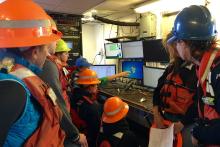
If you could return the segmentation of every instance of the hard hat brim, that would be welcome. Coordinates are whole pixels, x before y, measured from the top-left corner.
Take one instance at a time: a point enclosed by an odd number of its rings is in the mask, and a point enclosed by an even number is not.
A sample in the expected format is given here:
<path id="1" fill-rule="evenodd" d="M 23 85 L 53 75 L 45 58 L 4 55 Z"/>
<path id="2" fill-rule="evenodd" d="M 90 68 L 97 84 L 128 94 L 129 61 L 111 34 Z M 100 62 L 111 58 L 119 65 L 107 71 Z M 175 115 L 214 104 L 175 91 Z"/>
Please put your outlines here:
<path id="1" fill-rule="evenodd" d="M 177 40 L 177 37 L 173 35 L 172 37 L 167 40 L 167 44 L 172 44 L 173 42 Z"/>
<path id="2" fill-rule="evenodd" d="M 87 85 L 100 84 L 102 82 L 100 80 L 86 81 L 79 81 L 81 80 L 75 82 L 80 85 Z"/>
<path id="3" fill-rule="evenodd" d="M 60 39 L 60 36 L 55 34 L 51 34 L 50 36 L 42 36 L 38 38 L 18 38 L 4 39 L 0 39 L 0 48 L 9 48 L 24 47 L 35 46 L 48 44 L 54 41 L 56 41 Z"/>
<path id="4" fill-rule="evenodd" d="M 104 113 L 103 112 L 102 120 L 103 122 L 108 123 L 114 123 L 120 120 L 126 116 L 129 110 L 129 107 L 127 103 L 123 102 L 124 107 L 120 112 L 113 116 L 108 116 Z"/>

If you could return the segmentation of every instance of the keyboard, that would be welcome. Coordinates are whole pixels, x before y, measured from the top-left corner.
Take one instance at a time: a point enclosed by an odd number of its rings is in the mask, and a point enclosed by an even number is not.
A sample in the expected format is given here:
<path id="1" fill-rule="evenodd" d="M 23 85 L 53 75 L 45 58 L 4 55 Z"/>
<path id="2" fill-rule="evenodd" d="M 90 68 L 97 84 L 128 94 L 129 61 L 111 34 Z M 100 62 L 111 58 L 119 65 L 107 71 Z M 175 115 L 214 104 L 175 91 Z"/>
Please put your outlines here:
<path id="1" fill-rule="evenodd" d="M 133 104 L 142 108 L 148 111 L 152 111 L 153 106 L 152 101 L 153 92 L 146 91 L 142 91 L 137 89 L 130 89 L 126 90 L 114 87 L 115 88 L 105 88 L 101 90 L 105 92 L 106 92 L 114 96 L 118 96 L 124 100 L 128 102 L 130 103 L 128 104 Z"/>
<path id="2" fill-rule="evenodd" d="M 100 85 L 100 89 L 115 89 L 119 88 L 122 89 L 126 87 L 126 84 L 121 82 L 117 82 L 111 83 L 109 82 L 107 85 L 101 86 Z"/>

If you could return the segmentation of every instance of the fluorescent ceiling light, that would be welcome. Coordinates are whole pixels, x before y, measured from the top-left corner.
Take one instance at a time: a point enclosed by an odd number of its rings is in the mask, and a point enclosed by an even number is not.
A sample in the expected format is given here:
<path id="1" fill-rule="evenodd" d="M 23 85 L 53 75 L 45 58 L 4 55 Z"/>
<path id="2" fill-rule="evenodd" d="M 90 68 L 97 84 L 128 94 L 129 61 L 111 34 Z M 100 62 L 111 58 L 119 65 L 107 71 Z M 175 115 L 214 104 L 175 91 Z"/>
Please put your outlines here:
<path id="1" fill-rule="evenodd" d="M 84 17 L 80 19 L 83 21 L 92 21 L 96 20 L 92 17 Z"/>
<path id="2" fill-rule="evenodd" d="M 140 7 L 135 8 L 135 12 L 137 13 L 154 12 L 165 12 L 163 11 L 170 12 L 179 11 L 183 9 L 185 7 L 192 5 L 203 5 L 205 4 L 205 0 L 158 0 L 150 3 L 149 2 L 145 3 L 144 4 L 139 6 Z"/>
<path id="3" fill-rule="evenodd" d="M 97 14 L 97 10 L 93 9 L 83 14 L 83 18 L 80 19 L 83 21 L 94 21 L 95 19 L 94 20 L 93 15 Z"/>

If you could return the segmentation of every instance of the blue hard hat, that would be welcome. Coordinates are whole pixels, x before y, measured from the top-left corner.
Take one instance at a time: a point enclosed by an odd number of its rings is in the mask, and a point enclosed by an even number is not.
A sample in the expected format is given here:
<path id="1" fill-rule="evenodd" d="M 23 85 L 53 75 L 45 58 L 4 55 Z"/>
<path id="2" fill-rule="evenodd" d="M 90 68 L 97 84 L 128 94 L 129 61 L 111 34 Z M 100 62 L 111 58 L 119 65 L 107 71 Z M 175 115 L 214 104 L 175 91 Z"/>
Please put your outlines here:
<path id="1" fill-rule="evenodd" d="M 86 58 L 80 57 L 76 59 L 75 65 L 78 67 L 90 67 L 92 64 L 88 62 Z"/>
<path id="2" fill-rule="evenodd" d="M 214 39 L 217 34 L 217 32 L 215 22 L 212 18 L 211 14 L 207 8 L 203 6 L 199 5 L 193 5 L 183 9 L 177 16 L 175 20 L 173 29 L 172 30 L 172 34 L 173 36 L 166 42 L 170 43 L 176 40 L 210 40 Z"/>

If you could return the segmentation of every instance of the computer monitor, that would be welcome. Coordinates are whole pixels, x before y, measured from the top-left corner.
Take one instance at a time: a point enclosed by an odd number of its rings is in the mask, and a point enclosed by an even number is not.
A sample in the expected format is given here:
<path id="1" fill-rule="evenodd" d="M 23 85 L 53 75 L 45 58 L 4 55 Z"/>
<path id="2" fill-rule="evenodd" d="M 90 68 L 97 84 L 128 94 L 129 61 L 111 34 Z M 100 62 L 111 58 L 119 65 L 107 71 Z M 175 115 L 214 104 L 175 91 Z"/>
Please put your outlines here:
<path id="1" fill-rule="evenodd" d="M 131 42 L 122 42 L 122 48 L 123 58 L 143 58 L 143 42 L 141 41 L 133 41 Z"/>
<path id="2" fill-rule="evenodd" d="M 165 69 L 161 68 L 150 67 L 144 66 L 143 69 L 144 77 L 143 82 L 144 86 L 146 86 L 152 88 L 156 88 L 157 86 L 158 80 L 162 75 L 164 73 Z"/>
<path id="3" fill-rule="evenodd" d="M 145 64 L 141 61 L 123 61 L 122 64 L 122 71 L 127 71 L 131 73 L 129 75 L 128 78 L 140 79 L 143 79 L 143 64 Z"/>
<path id="4" fill-rule="evenodd" d="M 106 43 L 105 46 L 105 52 L 106 58 L 122 58 L 121 43 Z"/>
<path id="5" fill-rule="evenodd" d="M 68 48 L 73 49 L 73 41 L 65 41 L 68 47 Z"/>
<path id="6" fill-rule="evenodd" d="M 90 66 L 90 69 L 94 70 L 95 71 L 96 71 L 98 78 L 101 78 L 109 76 L 116 74 L 116 65 L 114 64 L 109 64 L 107 65 L 94 65 Z"/>
<path id="7" fill-rule="evenodd" d="M 169 62 L 169 57 L 166 50 L 165 49 L 162 43 L 162 40 L 161 39 L 157 39 L 155 40 L 144 40 L 143 42 L 143 46 L 144 60 L 148 62 Z"/>

